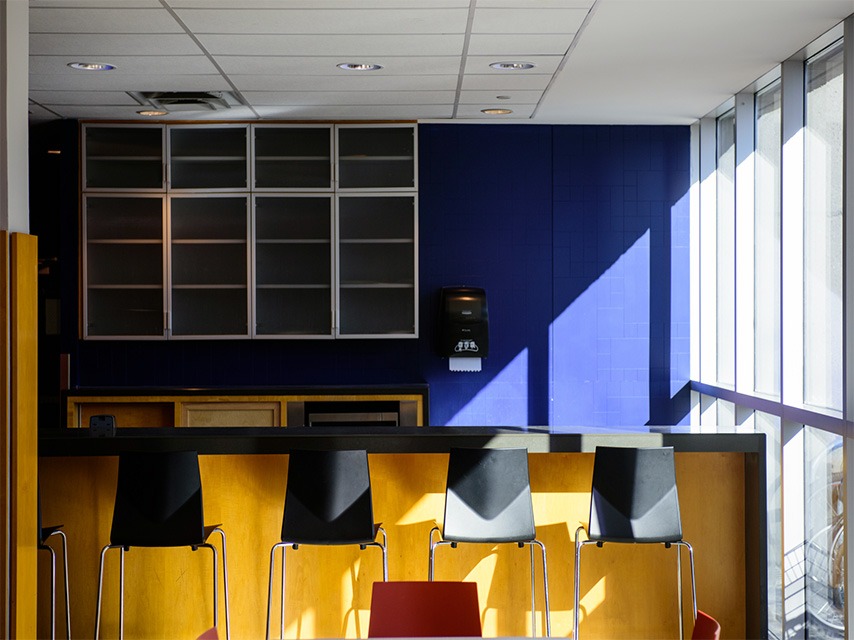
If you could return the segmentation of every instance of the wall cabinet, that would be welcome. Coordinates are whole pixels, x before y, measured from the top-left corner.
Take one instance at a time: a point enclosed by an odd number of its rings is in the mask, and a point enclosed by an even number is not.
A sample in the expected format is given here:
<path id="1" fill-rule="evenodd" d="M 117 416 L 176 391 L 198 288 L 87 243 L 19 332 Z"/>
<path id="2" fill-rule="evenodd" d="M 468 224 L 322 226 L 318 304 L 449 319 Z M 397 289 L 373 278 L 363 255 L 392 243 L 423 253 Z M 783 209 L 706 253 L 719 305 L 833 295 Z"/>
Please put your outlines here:
<path id="1" fill-rule="evenodd" d="M 84 123 L 83 128 L 83 337 L 89 339 L 146 338 L 328 338 L 417 337 L 417 138 L 415 125 L 290 125 L 286 124 L 138 125 Z"/>

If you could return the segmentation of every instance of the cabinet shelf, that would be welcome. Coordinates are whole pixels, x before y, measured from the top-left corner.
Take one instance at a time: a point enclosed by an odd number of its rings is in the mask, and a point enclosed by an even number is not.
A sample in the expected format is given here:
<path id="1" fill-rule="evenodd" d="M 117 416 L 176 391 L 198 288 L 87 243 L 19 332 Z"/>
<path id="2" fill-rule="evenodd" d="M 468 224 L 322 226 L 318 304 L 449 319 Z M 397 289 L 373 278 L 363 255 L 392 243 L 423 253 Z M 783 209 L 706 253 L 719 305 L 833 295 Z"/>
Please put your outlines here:
<path id="1" fill-rule="evenodd" d="M 245 161 L 247 157 L 243 156 L 180 156 L 172 155 L 171 159 L 174 163 L 175 161 L 186 162 L 222 162 Z"/>
<path id="2" fill-rule="evenodd" d="M 172 245 L 223 245 L 246 244 L 246 239 L 172 239 Z"/>
<path id="3" fill-rule="evenodd" d="M 343 156 L 339 157 L 340 161 L 354 162 L 375 161 L 405 161 L 409 162 L 413 161 L 414 157 L 410 155 L 408 156 L 391 156 L 353 155 L 351 156 Z"/>
<path id="4" fill-rule="evenodd" d="M 340 283 L 340 289 L 413 289 L 414 285 L 410 283 Z"/>
<path id="5" fill-rule="evenodd" d="M 330 239 L 256 239 L 256 245 L 264 244 L 275 245 L 298 245 L 311 244 L 330 245 Z"/>
<path id="6" fill-rule="evenodd" d="M 210 284 L 183 284 L 181 285 L 172 285 L 172 290 L 235 290 L 248 289 L 245 285 Z"/>
<path id="7" fill-rule="evenodd" d="M 281 156 L 267 155 L 263 156 L 255 155 L 255 161 L 269 161 L 273 162 L 290 161 L 303 161 L 320 162 L 331 163 L 331 158 L 328 156 Z"/>
<path id="8" fill-rule="evenodd" d="M 339 244 L 369 245 L 372 244 L 413 244 L 414 240 L 411 238 L 367 238 L 363 239 L 341 239 Z"/>
<path id="9" fill-rule="evenodd" d="M 91 245 L 155 245 L 159 246 L 163 244 L 161 238 L 154 238 L 152 239 L 91 239 L 86 242 Z"/>
<path id="10" fill-rule="evenodd" d="M 273 285 L 257 285 L 256 288 L 260 290 L 297 289 L 330 290 L 331 286 L 327 284 L 277 284 Z"/>
<path id="11" fill-rule="evenodd" d="M 148 285 L 132 284 L 90 284 L 87 289 L 94 290 L 158 290 L 163 289 L 162 284 L 152 284 Z"/>
<path id="12" fill-rule="evenodd" d="M 162 162 L 162 156 L 158 155 L 93 155 L 91 154 L 87 156 L 87 160 L 102 161 L 115 161 L 119 162 L 130 161 L 159 162 Z"/>

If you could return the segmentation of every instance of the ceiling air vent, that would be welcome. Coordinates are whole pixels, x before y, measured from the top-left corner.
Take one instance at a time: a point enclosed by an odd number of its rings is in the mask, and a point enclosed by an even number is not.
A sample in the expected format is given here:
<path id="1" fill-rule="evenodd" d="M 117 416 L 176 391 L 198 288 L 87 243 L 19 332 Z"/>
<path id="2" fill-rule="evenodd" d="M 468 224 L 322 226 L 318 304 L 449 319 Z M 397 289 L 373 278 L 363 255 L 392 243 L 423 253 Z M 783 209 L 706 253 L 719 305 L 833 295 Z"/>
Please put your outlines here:
<path id="1" fill-rule="evenodd" d="M 241 104 L 232 93 L 219 91 L 209 92 L 184 92 L 176 91 L 174 92 L 127 92 L 141 105 L 171 112 L 214 111 L 227 109 Z"/>

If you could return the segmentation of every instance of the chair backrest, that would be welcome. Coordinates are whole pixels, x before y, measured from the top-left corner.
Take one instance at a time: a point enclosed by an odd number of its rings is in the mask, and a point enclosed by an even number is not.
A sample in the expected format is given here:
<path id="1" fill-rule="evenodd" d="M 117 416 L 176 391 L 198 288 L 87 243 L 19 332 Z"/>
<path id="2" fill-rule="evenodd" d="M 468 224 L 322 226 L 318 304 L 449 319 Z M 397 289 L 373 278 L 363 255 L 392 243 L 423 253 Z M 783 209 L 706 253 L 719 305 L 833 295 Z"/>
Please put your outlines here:
<path id="1" fill-rule="evenodd" d="M 110 539 L 111 544 L 127 546 L 160 547 L 196 545 L 205 542 L 201 483 L 197 451 L 182 451 L 177 452 L 143 452 L 121 453 L 119 459 L 117 488 Z"/>
<path id="2" fill-rule="evenodd" d="M 589 539 L 619 542 L 671 542 L 681 540 L 682 532 L 675 473 L 673 447 L 638 448 L 610 447 L 597 447 L 595 452 L 588 533 Z"/>
<path id="3" fill-rule="evenodd" d="M 717 620 L 705 613 L 698 610 L 697 616 L 692 634 L 692 640 L 720 640 L 721 627 Z"/>
<path id="4" fill-rule="evenodd" d="M 469 542 L 505 542 L 531 540 L 535 539 L 535 530 L 528 467 L 528 454 L 526 449 L 478 449 L 452 448 L 450 452 L 442 536 L 445 540 Z"/>
<path id="5" fill-rule="evenodd" d="M 281 536 L 282 541 L 311 544 L 342 544 L 368 542 L 373 540 L 376 534 L 373 518 L 372 497 L 367 454 L 365 450 L 345 451 L 298 451 L 290 451 Z"/>
<path id="6" fill-rule="evenodd" d="M 472 582 L 435 582 L 374 582 L 373 588 L 368 637 L 478 637 L 482 634 L 476 584 Z"/>

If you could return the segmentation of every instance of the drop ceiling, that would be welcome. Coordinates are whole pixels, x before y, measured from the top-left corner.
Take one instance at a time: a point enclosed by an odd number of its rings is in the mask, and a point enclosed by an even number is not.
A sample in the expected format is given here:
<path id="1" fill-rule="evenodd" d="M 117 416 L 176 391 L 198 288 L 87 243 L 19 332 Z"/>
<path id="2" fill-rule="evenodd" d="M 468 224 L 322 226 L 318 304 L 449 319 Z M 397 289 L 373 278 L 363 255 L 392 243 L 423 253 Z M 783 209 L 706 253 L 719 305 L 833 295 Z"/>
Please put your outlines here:
<path id="1" fill-rule="evenodd" d="M 132 96 L 145 92 L 227 92 L 237 98 L 229 109 L 175 110 L 161 120 L 343 120 L 502 121 L 544 123 L 691 123 L 854 12 L 854 0 L 30 0 L 30 117 L 32 122 L 61 118 L 142 120 L 140 102 Z M 70 62 L 105 62 L 116 68 L 101 72 L 73 70 Z M 348 62 L 380 64 L 379 71 L 344 71 L 335 65 Z M 491 62 L 532 62 L 532 69 L 519 71 L 497 70 Z M 487 118 L 481 109 L 506 108 L 513 113 Z"/>

